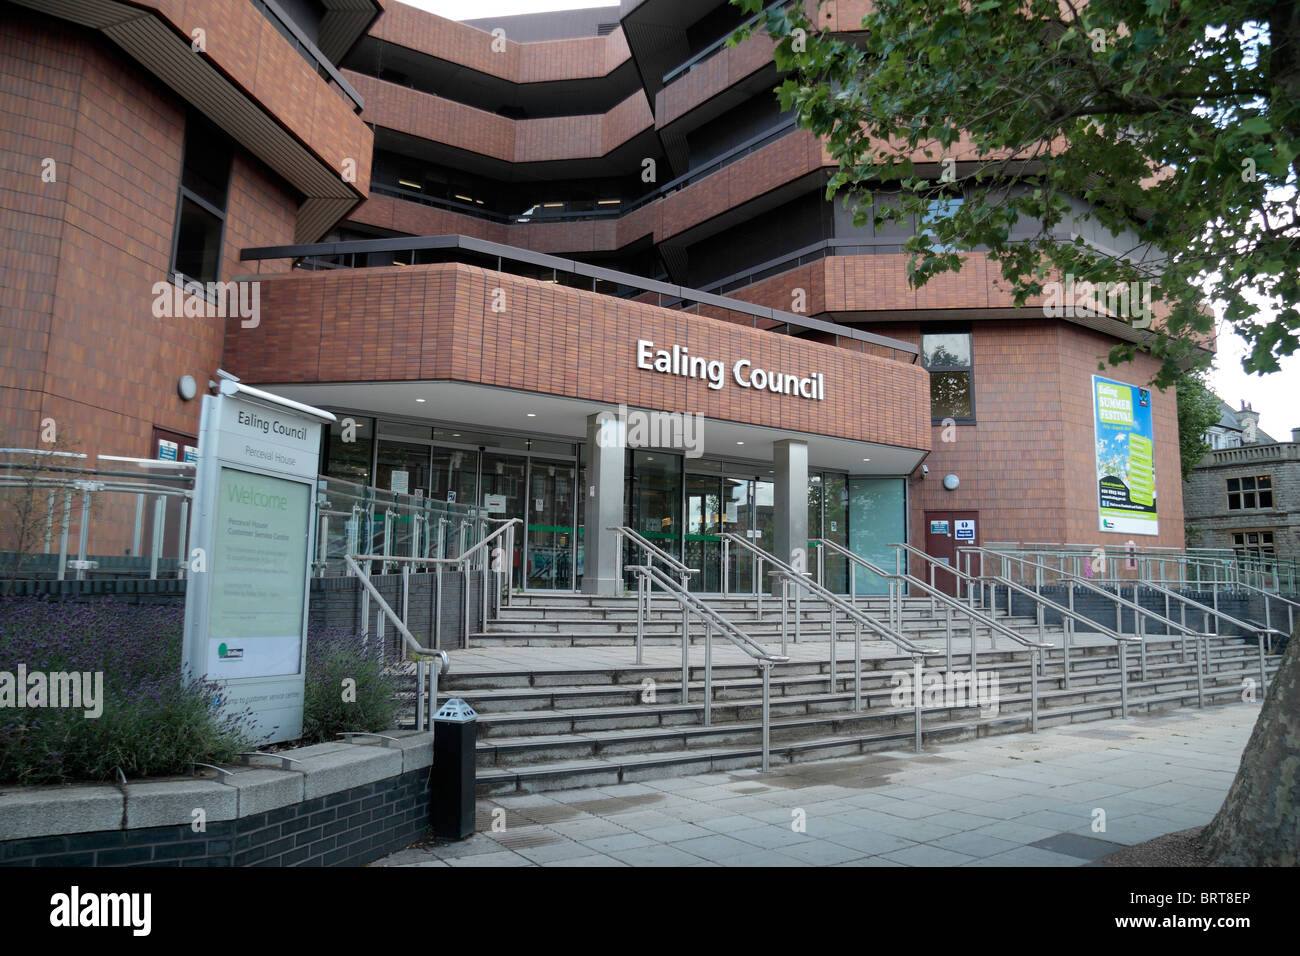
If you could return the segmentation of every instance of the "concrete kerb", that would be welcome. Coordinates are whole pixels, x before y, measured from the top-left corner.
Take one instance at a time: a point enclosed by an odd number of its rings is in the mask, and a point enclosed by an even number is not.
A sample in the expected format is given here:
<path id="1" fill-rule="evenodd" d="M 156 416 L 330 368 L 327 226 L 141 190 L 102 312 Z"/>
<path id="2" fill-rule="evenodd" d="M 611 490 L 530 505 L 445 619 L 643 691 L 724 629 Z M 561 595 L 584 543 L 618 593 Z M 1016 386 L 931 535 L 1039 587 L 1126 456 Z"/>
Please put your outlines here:
<path id="1" fill-rule="evenodd" d="M 256 765 L 229 767 L 231 774 L 218 780 L 204 777 L 128 782 L 123 789 L 111 783 L 56 787 L 21 788 L 0 792 L 0 841 L 6 841 L 104 830 L 126 830 L 192 824 L 195 810 L 200 808 L 208 822 L 235 820 L 432 766 L 432 732 L 392 731 L 385 735 L 395 739 L 363 738 L 326 743 L 270 754 Z M 300 762 L 290 769 L 271 768 L 265 764 L 281 754 Z"/>

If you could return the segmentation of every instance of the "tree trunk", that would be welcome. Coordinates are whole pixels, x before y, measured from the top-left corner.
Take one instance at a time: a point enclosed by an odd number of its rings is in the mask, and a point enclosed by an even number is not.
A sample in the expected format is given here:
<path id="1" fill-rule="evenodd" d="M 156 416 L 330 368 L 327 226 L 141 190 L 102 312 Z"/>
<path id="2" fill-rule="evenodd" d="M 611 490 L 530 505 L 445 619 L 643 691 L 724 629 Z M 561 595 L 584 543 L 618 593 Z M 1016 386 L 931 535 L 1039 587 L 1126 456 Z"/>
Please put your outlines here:
<path id="1" fill-rule="evenodd" d="M 1222 807 L 1201 837 L 1212 866 L 1295 866 L 1300 855 L 1300 641 L 1292 635 L 1277 674 L 1273 677 L 1235 778 Z"/>

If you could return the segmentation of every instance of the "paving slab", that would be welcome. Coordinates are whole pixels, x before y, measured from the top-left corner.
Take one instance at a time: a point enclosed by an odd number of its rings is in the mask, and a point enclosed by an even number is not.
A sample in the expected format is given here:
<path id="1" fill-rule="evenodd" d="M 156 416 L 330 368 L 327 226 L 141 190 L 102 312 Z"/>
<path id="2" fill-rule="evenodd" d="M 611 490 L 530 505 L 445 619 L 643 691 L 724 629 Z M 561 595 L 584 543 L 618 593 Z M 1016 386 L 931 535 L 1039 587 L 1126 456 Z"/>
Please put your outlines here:
<path id="1" fill-rule="evenodd" d="M 1260 708 L 1257 703 L 1174 711 L 1161 717 L 1108 722 L 1104 727 L 1054 726 L 1034 735 L 977 739 L 919 755 L 894 751 L 783 766 L 766 775 L 749 769 L 527 794 L 501 794 L 479 799 L 479 826 L 490 827 L 493 809 L 506 809 L 507 831 L 479 833 L 467 841 L 401 850 L 374 865 L 525 866 L 1082 866 L 1121 847 L 1210 822 L 1229 788 Z M 1106 811 L 1105 830 L 1094 830 L 1094 809 Z M 803 810 L 804 832 L 792 828 Z"/>

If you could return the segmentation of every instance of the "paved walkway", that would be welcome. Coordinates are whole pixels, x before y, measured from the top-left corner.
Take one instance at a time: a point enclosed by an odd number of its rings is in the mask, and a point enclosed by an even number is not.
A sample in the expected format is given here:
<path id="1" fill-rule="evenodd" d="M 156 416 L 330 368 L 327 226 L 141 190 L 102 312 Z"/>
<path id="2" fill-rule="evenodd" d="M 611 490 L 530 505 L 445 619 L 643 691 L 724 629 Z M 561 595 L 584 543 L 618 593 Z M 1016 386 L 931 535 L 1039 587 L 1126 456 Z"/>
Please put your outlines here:
<path id="1" fill-rule="evenodd" d="M 781 767 L 767 775 L 747 770 L 605 787 L 479 799 L 477 834 L 463 842 L 400 851 L 372 864 L 398 866 L 789 866 L 822 865 L 905 866 L 1078 866 L 1127 846 L 1210 821 L 1226 794 L 1259 711 L 1258 702 L 1053 728 L 1034 735 L 1001 736 L 939 747 L 920 755 L 897 752 Z"/>

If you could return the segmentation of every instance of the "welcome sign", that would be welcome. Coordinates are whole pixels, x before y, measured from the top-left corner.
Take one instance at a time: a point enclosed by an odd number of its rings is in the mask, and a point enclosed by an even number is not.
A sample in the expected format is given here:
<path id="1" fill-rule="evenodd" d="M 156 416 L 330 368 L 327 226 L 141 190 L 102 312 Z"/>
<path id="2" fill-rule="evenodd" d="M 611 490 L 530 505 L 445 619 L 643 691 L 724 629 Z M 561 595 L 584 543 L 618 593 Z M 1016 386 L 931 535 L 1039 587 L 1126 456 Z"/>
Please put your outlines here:
<path id="1" fill-rule="evenodd" d="M 189 672 L 220 684 L 220 705 L 228 711 L 252 710 L 258 731 L 276 742 L 301 736 L 310 559 L 314 543 L 313 504 L 322 424 L 334 419 L 331 414 L 254 389 L 223 376 L 218 395 L 204 396 L 195 495 L 190 534 L 191 556 L 186 608 L 184 665 Z"/>
<path id="2" fill-rule="evenodd" d="M 1099 530 L 1132 535 L 1157 535 L 1158 531 L 1151 397 L 1149 390 L 1093 375 L 1092 380 L 1094 416 L 1095 453 L 1099 516 Z"/>

